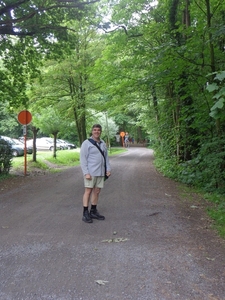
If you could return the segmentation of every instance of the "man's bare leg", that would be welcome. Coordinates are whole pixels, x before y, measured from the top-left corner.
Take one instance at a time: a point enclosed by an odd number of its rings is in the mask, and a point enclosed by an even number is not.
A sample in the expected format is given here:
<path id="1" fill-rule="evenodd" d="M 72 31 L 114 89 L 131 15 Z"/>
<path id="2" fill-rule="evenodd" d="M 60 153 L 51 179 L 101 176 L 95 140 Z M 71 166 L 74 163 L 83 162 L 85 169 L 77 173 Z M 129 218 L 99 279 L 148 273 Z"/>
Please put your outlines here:
<path id="1" fill-rule="evenodd" d="M 93 189 L 91 188 L 85 188 L 85 191 L 83 197 L 83 215 L 82 220 L 87 223 L 92 223 L 93 221 L 91 217 L 90 216 L 88 209 L 89 204 L 90 200 L 91 193 Z"/>
<path id="2" fill-rule="evenodd" d="M 97 209 L 97 205 L 99 196 L 101 189 L 102 188 L 93 188 L 91 196 L 91 206 L 90 215 L 92 219 L 104 220 L 105 218 L 104 216 L 100 215 Z"/>

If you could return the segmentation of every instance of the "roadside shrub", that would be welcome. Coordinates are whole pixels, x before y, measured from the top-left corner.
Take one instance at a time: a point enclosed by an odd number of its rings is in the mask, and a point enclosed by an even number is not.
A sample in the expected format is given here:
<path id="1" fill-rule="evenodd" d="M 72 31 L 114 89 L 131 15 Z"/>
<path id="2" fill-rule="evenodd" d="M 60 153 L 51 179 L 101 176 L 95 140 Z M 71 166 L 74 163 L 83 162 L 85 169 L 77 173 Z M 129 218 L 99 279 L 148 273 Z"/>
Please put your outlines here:
<path id="1" fill-rule="evenodd" d="M 163 151 L 158 147 L 155 152 L 156 156 L 155 163 L 156 166 L 164 175 L 177 180 L 185 184 L 189 185 L 194 186 L 208 192 L 216 192 L 221 194 L 225 193 L 225 152 L 224 139 L 216 137 L 209 140 L 204 141 L 199 146 L 199 150 L 197 154 L 193 155 L 193 159 L 186 161 L 181 161 L 178 163 L 176 158 L 171 155 L 168 158 L 168 154 L 164 146 Z"/>
<path id="2" fill-rule="evenodd" d="M 0 140 L 0 176 L 4 174 L 4 175 L 9 173 L 10 169 L 12 165 L 12 158 L 13 158 L 11 146 L 5 141 L 4 140 Z"/>
<path id="3" fill-rule="evenodd" d="M 187 162 L 183 162 L 180 166 L 180 171 L 178 176 L 178 180 L 184 183 L 192 185 L 203 189 L 206 191 L 211 192 L 216 191 L 221 193 L 225 193 L 225 158 L 224 143 L 221 139 L 215 138 L 210 141 L 206 142 L 202 144 L 198 154 L 195 158 Z"/>

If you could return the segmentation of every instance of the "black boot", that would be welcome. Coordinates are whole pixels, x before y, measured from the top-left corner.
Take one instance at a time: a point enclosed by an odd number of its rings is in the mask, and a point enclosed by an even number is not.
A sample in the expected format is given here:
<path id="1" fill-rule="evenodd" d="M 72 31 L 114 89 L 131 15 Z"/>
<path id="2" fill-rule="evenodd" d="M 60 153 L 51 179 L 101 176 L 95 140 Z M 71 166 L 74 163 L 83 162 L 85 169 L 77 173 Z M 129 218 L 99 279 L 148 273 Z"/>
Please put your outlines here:
<path id="1" fill-rule="evenodd" d="M 105 220 L 105 217 L 99 214 L 98 210 L 96 209 L 91 209 L 90 211 L 90 215 L 91 219 L 104 220 Z"/>

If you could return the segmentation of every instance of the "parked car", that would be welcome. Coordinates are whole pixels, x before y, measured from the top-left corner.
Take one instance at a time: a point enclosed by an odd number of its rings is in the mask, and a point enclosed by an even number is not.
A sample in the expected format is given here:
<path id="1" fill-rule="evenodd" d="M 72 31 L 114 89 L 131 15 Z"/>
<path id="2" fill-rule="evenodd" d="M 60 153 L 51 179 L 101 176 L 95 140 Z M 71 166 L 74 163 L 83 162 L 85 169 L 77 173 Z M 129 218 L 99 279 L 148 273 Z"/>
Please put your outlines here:
<path id="1" fill-rule="evenodd" d="M 57 139 L 57 141 L 61 146 L 62 147 L 64 148 L 62 149 L 70 149 L 68 143 L 66 141 L 59 139 Z"/>
<path id="2" fill-rule="evenodd" d="M 78 147 L 76 145 L 67 141 L 63 140 L 60 139 L 61 142 L 62 140 L 63 144 L 64 142 L 68 150 L 69 149 L 75 149 Z"/>
<path id="3" fill-rule="evenodd" d="M 50 137 L 41 137 L 41 139 L 45 140 L 53 144 L 54 146 L 54 139 Z M 58 143 L 56 139 L 56 146 L 57 150 L 63 150 L 63 146 L 59 143 Z"/>
<path id="4" fill-rule="evenodd" d="M 24 154 L 24 147 L 20 145 L 19 145 L 16 143 L 15 142 L 12 138 L 4 136 L 0 136 L 0 139 L 3 139 L 4 140 L 11 145 L 12 153 L 14 157 L 21 156 L 25 155 Z"/>
<path id="5" fill-rule="evenodd" d="M 27 144 L 26 147 L 26 153 L 28 154 L 32 154 L 33 152 L 33 145 L 29 145 L 26 143 Z M 24 143 L 17 139 L 12 139 L 16 144 L 22 146 L 24 150 Z"/>
<path id="6" fill-rule="evenodd" d="M 19 141 L 23 143 L 24 141 L 24 136 L 22 136 L 18 138 Z"/>
<path id="7" fill-rule="evenodd" d="M 53 151 L 54 147 L 53 141 L 52 143 L 50 140 L 43 138 L 37 138 L 36 141 L 36 147 L 37 151 L 42 150 L 48 150 Z M 27 143 L 28 146 L 32 145 L 33 147 L 33 140 L 29 140 Z M 59 149 L 59 147 L 56 148 Z"/>
<path id="8" fill-rule="evenodd" d="M 59 145 L 61 150 L 65 150 L 68 149 L 68 146 L 66 142 L 60 139 L 58 139 L 56 140 L 58 145 Z"/>

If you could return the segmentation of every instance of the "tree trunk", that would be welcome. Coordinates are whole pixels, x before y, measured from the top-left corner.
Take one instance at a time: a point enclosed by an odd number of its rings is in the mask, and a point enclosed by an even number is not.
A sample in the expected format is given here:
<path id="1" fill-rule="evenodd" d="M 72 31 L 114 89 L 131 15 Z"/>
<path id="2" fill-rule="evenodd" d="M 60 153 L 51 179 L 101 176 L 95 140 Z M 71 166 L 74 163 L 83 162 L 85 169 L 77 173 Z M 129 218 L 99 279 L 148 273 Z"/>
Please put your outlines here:
<path id="1" fill-rule="evenodd" d="M 38 161 L 36 159 L 37 152 L 36 145 L 37 132 L 39 131 L 39 128 L 37 128 L 34 126 L 32 126 L 31 129 L 33 133 L 33 160 L 34 162 Z"/>
<path id="2" fill-rule="evenodd" d="M 53 153 L 53 157 L 56 158 L 57 144 L 56 139 L 57 141 L 57 137 L 58 131 L 53 133 L 54 139 L 54 146 Z"/>

